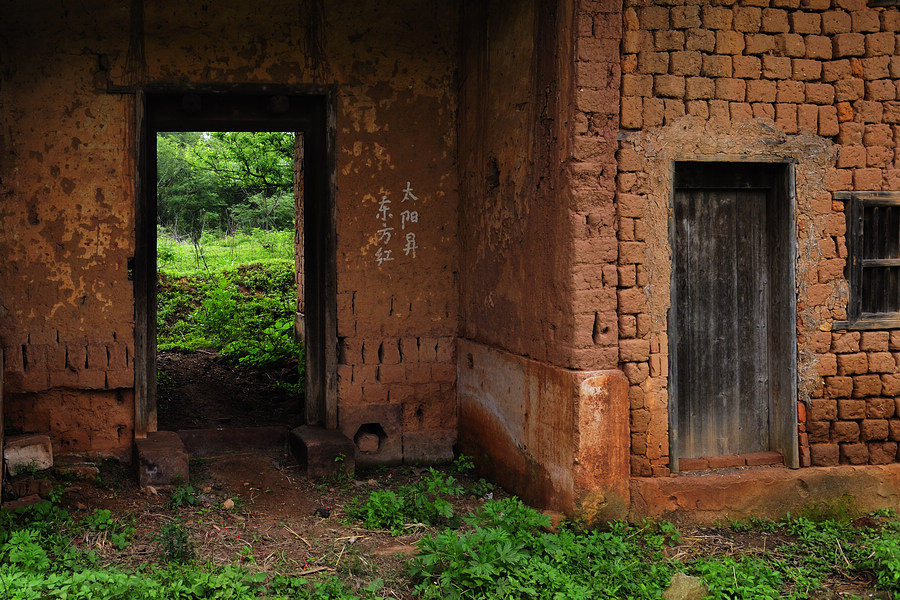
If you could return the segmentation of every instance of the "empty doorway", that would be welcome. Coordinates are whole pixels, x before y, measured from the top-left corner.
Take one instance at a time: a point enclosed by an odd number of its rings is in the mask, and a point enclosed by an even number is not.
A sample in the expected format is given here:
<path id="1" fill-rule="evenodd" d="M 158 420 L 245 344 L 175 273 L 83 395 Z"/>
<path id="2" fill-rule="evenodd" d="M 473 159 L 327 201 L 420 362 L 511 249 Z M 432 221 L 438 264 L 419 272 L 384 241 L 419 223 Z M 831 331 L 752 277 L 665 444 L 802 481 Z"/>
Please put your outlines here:
<path id="1" fill-rule="evenodd" d="M 136 248 L 133 269 L 135 296 L 135 436 L 139 438 L 157 429 L 157 349 L 156 344 L 157 184 L 156 139 L 159 132 L 217 131 L 238 132 L 298 132 L 303 160 L 302 181 L 298 182 L 303 191 L 298 237 L 303 264 L 298 294 L 306 318 L 300 322 L 306 350 L 306 396 L 304 410 L 304 421 L 335 427 L 336 308 L 334 229 L 334 208 L 333 99 L 326 93 L 306 93 L 267 87 L 182 92 L 139 93 L 137 100 L 137 133 Z"/>
<path id="2" fill-rule="evenodd" d="M 796 358 L 793 201 L 790 164 L 784 163 L 681 162 L 675 164 L 674 177 L 672 240 L 673 264 L 670 333 L 670 448 L 675 472 L 679 459 L 773 451 L 781 452 L 786 465 L 797 466 L 796 406 Z"/>

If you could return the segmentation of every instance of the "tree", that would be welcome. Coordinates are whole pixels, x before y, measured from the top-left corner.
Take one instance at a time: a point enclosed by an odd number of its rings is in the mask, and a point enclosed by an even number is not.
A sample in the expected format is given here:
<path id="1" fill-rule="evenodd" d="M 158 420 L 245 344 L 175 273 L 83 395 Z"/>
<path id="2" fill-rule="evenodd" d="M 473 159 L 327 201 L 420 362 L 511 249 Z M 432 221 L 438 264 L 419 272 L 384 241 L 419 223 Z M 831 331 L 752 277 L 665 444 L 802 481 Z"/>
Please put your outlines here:
<path id="1" fill-rule="evenodd" d="M 158 133 L 157 140 L 157 187 L 158 223 L 178 236 L 185 235 L 196 241 L 205 229 L 289 229 L 293 227 L 294 206 L 293 191 L 293 164 L 294 134 L 277 132 L 218 132 L 210 133 L 188 132 Z"/>

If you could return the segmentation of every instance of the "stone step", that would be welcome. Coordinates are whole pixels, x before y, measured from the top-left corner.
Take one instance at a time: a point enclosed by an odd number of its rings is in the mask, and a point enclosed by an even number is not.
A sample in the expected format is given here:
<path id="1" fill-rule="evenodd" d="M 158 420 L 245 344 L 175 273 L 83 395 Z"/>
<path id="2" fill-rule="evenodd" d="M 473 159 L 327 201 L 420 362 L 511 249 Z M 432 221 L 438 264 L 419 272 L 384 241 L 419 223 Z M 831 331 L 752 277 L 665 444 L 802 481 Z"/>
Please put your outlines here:
<path id="1" fill-rule="evenodd" d="M 343 470 L 346 474 L 352 474 L 355 469 L 355 443 L 338 430 L 326 430 L 320 427 L 310 426 L 299 426 L 290 431 L 290 441 L 292 449 L 301 467 L 306 469 L 307 477 L 312 478 L 318 478 L 331 476 Z"/>
<path id="2" fill-rule="evenodd" d="M 289 430 L 287 426 L 266 426 L 264 427 L 254 427 L 219 429 L 200 429 L 180 430 L 176 432 L 183 442 L 186 450 L 192 457 L 199 456 L 211 456 L 228 453 L 270 449 L 287 447 Z"/>

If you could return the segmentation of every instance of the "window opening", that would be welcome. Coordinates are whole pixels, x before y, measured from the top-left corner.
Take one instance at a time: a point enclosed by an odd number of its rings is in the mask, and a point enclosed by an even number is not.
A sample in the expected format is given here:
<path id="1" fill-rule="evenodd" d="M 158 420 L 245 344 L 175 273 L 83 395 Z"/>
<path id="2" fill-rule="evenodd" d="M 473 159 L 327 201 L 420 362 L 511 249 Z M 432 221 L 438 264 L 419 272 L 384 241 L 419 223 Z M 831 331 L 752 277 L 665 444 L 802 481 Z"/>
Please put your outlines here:
<path id="1" fill-rule="evenodd" d="M 837 199 L 845 200 L 845 212 L 847 220 L 847 244 L 848 248 L 847 275 L 850 287 L 850 300 L 848 308 L 848 322 L 836 322 L 835 327 L 867 328 L 900 327 L 900 192 L 855 192 L 835 195 Z"/>

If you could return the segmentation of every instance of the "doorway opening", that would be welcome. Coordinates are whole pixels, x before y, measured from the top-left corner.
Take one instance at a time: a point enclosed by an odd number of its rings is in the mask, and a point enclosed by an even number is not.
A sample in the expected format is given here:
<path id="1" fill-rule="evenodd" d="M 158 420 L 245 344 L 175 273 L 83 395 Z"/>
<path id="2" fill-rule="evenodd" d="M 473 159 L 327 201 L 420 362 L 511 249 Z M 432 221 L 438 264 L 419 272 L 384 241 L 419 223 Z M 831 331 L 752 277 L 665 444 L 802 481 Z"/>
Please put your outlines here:
<path id="1" fill-rule="evenodd" d="M 303 313 L 303 145 L 302 132 L 160 132 L 156 134 L 157 264 L 157 394 L 158 428 L 167 430 L 303 425 L 303 374 L 305 362 L 301 328 L 295 336 L 295 323 Z"/>
<path id="2" fill-rule="evenodd" d="M 161 428 L 225 428 L 231 426 L 318 424 L 335 427 L 336 305 L 334 236 L 333 139 L 333 100 L 326 94 L 266 88 L 138 94 L 138 122 L 135 281 L 135 438 Z M 197 204 L 192 223 L 172 212 L 170 191 L 158 188 L 159 178 L 171 175 L 165 152 L 189 143 L 196 146 L 194 162 L 218 163 L 219 175 L 239 177 L 240 154 L 252 146 L 260 153 L 269 145 L 269 162 L 290 161 L 288 172 L 248 183 L 238 184 L 230 191 L 247 196 L 228 210 L 220 189 L 210 192 L 208 181 L 184 192 Z M 187 254 L 204 283 L 193 288 L 195 297 L 185 300 L 193 311 L 191 319 L 204 321 L 200 330 L 218 345 L 217 352 L 203 348 L 203 340 L 188 340 L 205 351 L 189 359 L 173 351 L 179 346 L 179 337 L 167 329 L 173 306 L 158 312 L 158 288 L 177 284 L 164 275 L 158 280 L 158 267 L 172 261 L 179 254 Z M 213 257 L 217 231 L 223 234 L 218 250 L 233 262 L 251 246 L 273 258 L 282 253 L 285 260 L 222 267 Z M 253 368 L 270 359 L 282 359 L 279 373 Z M 304 396 L 294 383 L 304 362 Z M 161 348 L 157 346 L 160 321 L 166 332 Z M 296 219 L 294 230 L 286 231 L 282 221 Z M 289 356 L 302 344 L 306 357 Z"/>
<path id="3" fill-rule="evenodd" d="M 671 470 L 678 472 L 678 459 L 777 451 L 788 466 L 798 467 L 796 423 L 796 310 L 794 264 L 793 172 L 790 163 L 702 162 L 679 162 L 674 165 L 673 218 L 670 231 L 673 260 L 669 329 L 671 401 L 669 405 Z"/>

